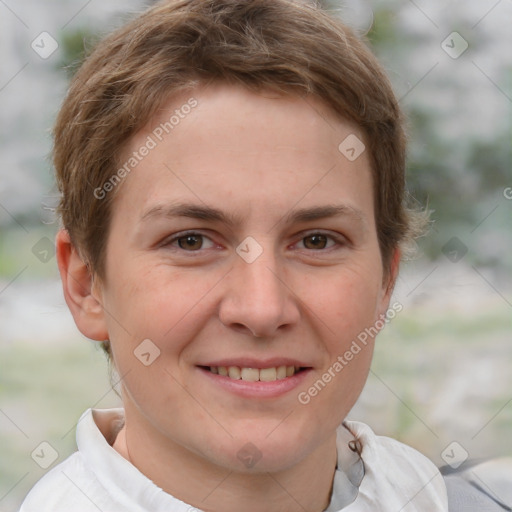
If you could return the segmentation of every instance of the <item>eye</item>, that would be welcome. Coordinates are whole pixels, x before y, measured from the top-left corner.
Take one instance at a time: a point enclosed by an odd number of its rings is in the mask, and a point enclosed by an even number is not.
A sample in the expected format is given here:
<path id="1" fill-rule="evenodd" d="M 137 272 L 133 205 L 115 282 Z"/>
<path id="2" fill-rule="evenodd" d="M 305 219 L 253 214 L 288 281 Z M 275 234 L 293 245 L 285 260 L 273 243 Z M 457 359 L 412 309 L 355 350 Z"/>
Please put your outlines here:
<path id="1" fill-rule="evenodd" d="M 183 251 L 191 253 L 213 248 L 215 244 L 211 239 L 202 233 L 192 231 L 190 232 L 184 232 L 173 235 L 162 242 L 161 247 L 168 249 L 179 251 Z M 302 237 L 298 243 L 303 245 L 299 249 L 307 249 L 308 251 L 325 251 L 334 247 L 346 245 L 346 240 L 341 236 L 337 236 L 320 232 L 311 232 Z"/>
<path id="2" fill-rule="evenodd" d="M 311 250 L 322 250 L 331 248 L 336 245 L 343 245 L 344 243 L 341 237 L 337 237 L 318 232 L 307 234 L 307 235 L 303 237 L 299 243 L 303 243 L 304 247 Z M 331 242 L 329 245 L 329 241 Z"/>
<path id="3" fill-rule="evenodd" d="M 181 249 L 187 252 L 196 252 L 202 249 L 213 247 L 213 243 L 209 238 L 202 234 L 195 232 L 187 232 L 183 233 L 180 233 L 164 241 L 162 246 L 174 249 Z M 207 242 L 207 247 L 204 246 L 206 240 L 209 241 L 209 246 Z"/>

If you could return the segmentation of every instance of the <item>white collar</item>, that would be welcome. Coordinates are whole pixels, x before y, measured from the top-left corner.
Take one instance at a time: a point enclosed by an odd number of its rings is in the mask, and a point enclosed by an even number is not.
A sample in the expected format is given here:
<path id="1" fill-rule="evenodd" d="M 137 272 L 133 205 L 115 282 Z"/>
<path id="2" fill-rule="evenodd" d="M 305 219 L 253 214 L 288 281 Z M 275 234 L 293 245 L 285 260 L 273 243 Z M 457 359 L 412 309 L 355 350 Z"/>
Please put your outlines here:
<path id="1" fill-rule="evenodd" d="M 353 421 L 344 421 L 347 427 L 360 442 L 362 447 L 361 455 L 364 465 L 364 477 L 359 487 L 359 492 L 355 501 L 343 510 L 347 512 L 373 512 L 377 510 L 381 512 L 428 512 L 448 512 L 448 503 L 446 487 L 442 476 L 438 469 L 430 460 L 414 449 L 393 439 L 376 435 L 368 426 L 362 423 Z"/>
<path id="2" fill-rule="evenodd" d="M 412 511 L 447 512 L 446 488 L 442 477 L 435 465 L 414 449 L 388 438 L 376 436 L 368 426 L 362 423 L 347 421 L 337 429 L 337 467 L 334 477 L 330 506 L 324 512 L 373 512 L 377 510 L 383 512 Z M 112 433 L 124 417 L 124 409 L 93 410 L 89 409 L 80 418 L 77 428 L 77 445 L 85 463 L 108 493 L 128 511 L 175 512 L 190 512 L 190 506 L 162 490 L 112 447 Z M 347 443 L 356 437 L 360 444 L 360 455 L 349 448 Z"/>

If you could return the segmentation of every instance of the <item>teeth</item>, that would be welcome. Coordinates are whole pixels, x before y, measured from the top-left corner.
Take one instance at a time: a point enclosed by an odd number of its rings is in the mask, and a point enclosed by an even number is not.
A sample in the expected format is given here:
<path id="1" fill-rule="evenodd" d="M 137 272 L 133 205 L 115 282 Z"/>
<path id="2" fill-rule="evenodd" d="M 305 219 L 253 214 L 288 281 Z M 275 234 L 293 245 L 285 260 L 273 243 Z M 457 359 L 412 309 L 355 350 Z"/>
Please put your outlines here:
<path id="1" fill-rule="evenodd" d="M 228 377 L 235 380 L 242 380 L 252 382 L 260 381 L 267 382 L 284 379 L 284 378 L 293 376 L 297 372 L 299 371 L 300 367 L 290 366 L 284 366 L 283 366 L 260 369 L 252 368 L 241 368 L 237 366 L 232 366 L 226 367 L 222 366 L 218 367 L 209 367 L 210 371 L 215 374 Z"/>
<path id="2" fill-rule="evenodd" d="M 254 382 L 258 381 L 260 376 L 260 372 L 258 369 L 250 368 L 242 368 L 240 372 L 242 380 L 247 381 Z"/>
<path id="3" fill-rule="evenodd" d="M 259 372 L 259 377 L 260 381 L 273 381 L 277 380 L 277 372 L 276 368 L 267 368 L 265 369 L 261 369 Z"/>
<path id="4" fill-rule="evenodd" d="M 228 368 L 228 376 L 232 379 L 238 380 L 241 379 L 241 371 L 239 367 L 232 366 Z"/>

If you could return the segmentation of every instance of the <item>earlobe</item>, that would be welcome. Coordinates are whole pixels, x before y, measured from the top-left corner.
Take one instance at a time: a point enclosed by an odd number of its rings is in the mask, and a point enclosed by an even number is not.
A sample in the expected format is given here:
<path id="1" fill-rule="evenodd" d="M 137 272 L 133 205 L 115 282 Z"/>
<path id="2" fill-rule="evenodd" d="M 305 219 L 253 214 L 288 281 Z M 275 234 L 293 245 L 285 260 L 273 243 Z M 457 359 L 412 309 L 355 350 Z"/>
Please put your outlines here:
<path id="1" fill-rule="evenodd" d="M 108 340 L 108 334 L 103 306 L 93 294 L 93 277 L 88 266 L 82 259 L 73 244 L 67 231 L 61 228 L 56 237 L 56 244 L 57 260 L 65 299 L 76 324 L 81 333 L 88 338 L 98 341 Z"/>

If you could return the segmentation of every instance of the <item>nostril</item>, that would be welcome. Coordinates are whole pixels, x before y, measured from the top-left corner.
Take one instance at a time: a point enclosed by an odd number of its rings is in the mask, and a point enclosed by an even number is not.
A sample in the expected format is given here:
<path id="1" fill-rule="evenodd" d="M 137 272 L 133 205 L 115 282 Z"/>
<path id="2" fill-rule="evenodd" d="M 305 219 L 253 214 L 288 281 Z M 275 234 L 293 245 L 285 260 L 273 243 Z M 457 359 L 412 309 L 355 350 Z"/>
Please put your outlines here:
<path id="1" fill-rule="evenodd" d="M 257 335 L 254 331 L 245 325 L 240 323 L 235 323 L 231 324 L 233 328 L 245 334 L 247 334 L 247 330 L 251 333 L 254 338 L 263 338 L 264 336 Z"/>

